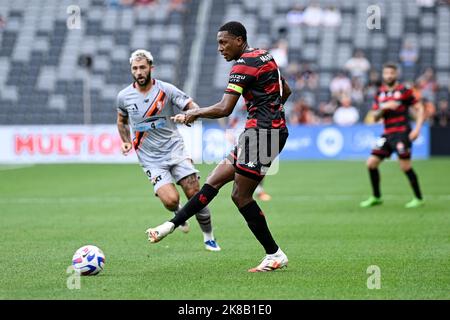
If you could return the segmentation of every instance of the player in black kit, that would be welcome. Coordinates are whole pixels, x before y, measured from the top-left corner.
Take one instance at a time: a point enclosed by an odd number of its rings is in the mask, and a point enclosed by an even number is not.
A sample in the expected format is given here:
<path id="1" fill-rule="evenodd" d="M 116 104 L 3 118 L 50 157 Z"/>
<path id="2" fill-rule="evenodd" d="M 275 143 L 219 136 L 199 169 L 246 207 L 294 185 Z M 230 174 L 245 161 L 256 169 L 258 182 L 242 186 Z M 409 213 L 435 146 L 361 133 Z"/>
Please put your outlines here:
<path id="1" fill-rule="evenodd" d="M 175 218 L 155 228 L 150 228 L 146 231 L 151 243 L 158 242 L 173 231 L 177 227 L 213 200 L 222 186 L 229 182 L 233 181 L 232 199 L 246 221 L 249 228 L 266 251 L 266 256 L 258 266 L 247 271 L 258 272 L 272 271 L 287 266 L 288 258 L 275 242 L 267 225 L 264 214 L 253 198 L 254 190 L 265 175 L 272 162 L 283 148 L 288 137 L 283 106 L 290 94 L 289 87 L 282 77 L 276 63 L 271 55 L 266 51 L 249 47 L 245 28 L 240 22 L 228 22 L 220 28 L 217 36 L 218 50 L 227 61 L 236 60 L 230 73 L 227 87 L 221 101 L 209 107 L 198 109 L 194 112 L 188 111 L 173 118 L 177 122 L 188 124 L 199 118 L 221 118 L 230 115 L 241 95 L 245 98 L 248 115 L 245 130 L 240 136 L 237 145 L 227 158 L 221 161 L 212 172 L 200 191 L 188 201 L 184 207 L 178 211 Z"/>
<path id="2" fill-rule="evenodd" d="M 390 156 L 393 152 L 397 153 L 401 170 L 405 173 L 414 192 L 414 198 L 404 206 L 407 208 L 413 208 L 421 206 L 424 204 L 417 176 L 412 167 L 411 160 L 411 156 L 412 142 L 419 136 L 424 120 L 424 105 L 415 98 L 411 89 L 398 82 L 398 76 L 397 65 L 390 63 L 383 65 L 383 83 L 376 93 L 373 108 L 376 120 L 383 118 L 384 122 L 384 132 L 378 141 L 367 162 L 373 192 L 373 196 L 360 203 L 360 207 L 369 207 L 382 204 L 383 202 L 380 190 L 380 180 L 378 167 L 383 159 Z M 409 122 L 409 108 L 413 106 L 416 110 L 416 126 L 412 131 Z"/>

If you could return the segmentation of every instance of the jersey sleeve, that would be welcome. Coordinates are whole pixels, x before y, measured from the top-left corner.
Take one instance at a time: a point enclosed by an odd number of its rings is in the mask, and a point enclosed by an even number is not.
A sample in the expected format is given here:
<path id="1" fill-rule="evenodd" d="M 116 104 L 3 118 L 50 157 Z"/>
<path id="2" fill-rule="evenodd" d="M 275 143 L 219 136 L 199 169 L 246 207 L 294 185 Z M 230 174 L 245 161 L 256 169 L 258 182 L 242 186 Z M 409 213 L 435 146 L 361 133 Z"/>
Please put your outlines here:
<path id="1" fill-rule="evenodd" d="M 224 93 L 239 95 L 243 94 L 243 92 L 249 85 L 252 82 L 256 79 L 258 68 L 249 66 L 242 64 L 235 64 L 231 69 L 227 87 Z"/>
<path id="2" fill-rule="evenodd" d="M 167 86 L 165 90 L 173 105 L 177 107 L 178 109 L 183 110 L 184 110 L 188 103 L 192 101 L 192 98 L 188 95 L 179 89 L 175 86 L 171 84 L 167 84 Z"/>
<path id="3" fill-rule="evenodd" d="M 123 97 L 120 93 L 117 95 L 116 102 L 116 106 L 117 112 L 121 114 L 123 116 L 128 116 L 128 112 L 125 107 Z"/>
<path id="4" fill-rule="evenodd" d="M 418 100 L 413 91 L 411 88 L 409 88 L 405 91 L 404 96 L 405 96 L 404 100 L 404 103 L 409 106 L 416 104 L 418 101 Z"/>
<path id="5" fill-rule="evenodd" d="M 377 110 L 379 109 L 379 104 L 378 95 L 378 91 L 376 94 L 375 92 L 374 99 L 372 106 L 372 110 L 376 111 Z"/>

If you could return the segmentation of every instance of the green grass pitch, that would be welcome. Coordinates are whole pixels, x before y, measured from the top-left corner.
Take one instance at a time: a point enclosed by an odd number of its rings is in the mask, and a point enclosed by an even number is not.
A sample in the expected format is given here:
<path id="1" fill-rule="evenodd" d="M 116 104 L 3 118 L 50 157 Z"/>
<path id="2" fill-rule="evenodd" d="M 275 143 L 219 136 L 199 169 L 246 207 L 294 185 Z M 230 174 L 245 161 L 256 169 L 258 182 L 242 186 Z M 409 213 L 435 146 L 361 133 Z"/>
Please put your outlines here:
<path id="1" fill-rule="evenodd" d="M 382 190 L 385 202 L 383 206 L 362 210 L 357 205 L 371 193 L 364 161 L 282 162 L 278 175 L 267 177 L 265 187 L 274 200 L 264 203 L 260 202 L 275 238 L 290 259 L 289 268 L 271 273 L 249 274 L 247 269 L 259 263 L 264 253 L 230 199 L 231 184 L 225 187 L 211 205 L 215 233 L 222 248 L 221 252 L 207 252 L 204 248 L 200 231 L 195 219 L 191 220 L 191 232 L 186 235 L 177 231 L 156 246 L 148 244 L 144 231 L 164 221 L 171 216 L 153 195 L 152 187 L 138 165 L 40 165 L 21 168 L 0 166 L 0 299 L 450 299 L 450 158 L 414 162 L 426 200 L 426 206 L 416 209 L 405 209 L 404 204 L 412 198 L 412 192 L 396 161 L 388 161 L 381 166 Z M 66 270 L 76 249 L 86 244 L 96 244 L 106 253 L 105 271 L 96 277 L 81 277 L 81 289 L 69 290 L 66 285 L 69 275 Z M 377 265 L 381 273 L 381 289 L 367 289 L 367 267 Z M 201 170 L 203 183 L 212 166 L 197 166 Z"/>

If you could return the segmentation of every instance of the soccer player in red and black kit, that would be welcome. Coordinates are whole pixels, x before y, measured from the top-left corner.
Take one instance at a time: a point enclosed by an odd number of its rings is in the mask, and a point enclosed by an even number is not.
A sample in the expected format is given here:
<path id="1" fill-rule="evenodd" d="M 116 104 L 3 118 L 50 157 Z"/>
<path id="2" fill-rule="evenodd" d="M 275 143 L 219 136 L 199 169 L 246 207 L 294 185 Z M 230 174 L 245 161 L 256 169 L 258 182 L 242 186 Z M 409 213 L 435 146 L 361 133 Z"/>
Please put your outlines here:
<path id="1" fill-rule="evenodd" d="M 249 228 L 266 251 L 266 256 L 258 266 L 249 270 L 249 272 L 257 272 L 272 271 L 287 266 L 288 260 L 284 252 L 278 247 L 269 230 L 264 214 L 253 198 L 253 194 L 255 189 L 264 176 L 272 162 L 283 148 L 288 137 L 283 106 L 291 92 L 288 85 L 281 76 L 277 65 L 273 58 L 267 51 L 250 48 L 247 42 L 246 28 L 240 23 L 232 21 L 222 26 L 217 34 L 218 50 L 227 61 L 236 60 L 231 70 L 228 85 L 221 101 L 209 107 L 199 109 L 174 116 L 173 121 L 188 124 L 199 118 L 220 118 L 230 116 L 241 94 L 245 98 L 248 114 L 245 131 L 240 135 L 237 145 L 228 157 L 220 162 L 210 175 L 200 191 L 188 201 L 184 207 L 177 212 L 175 218 L 155 228 L 150 228 L 146 231 L 151 243 L 158 242 L 213 200 L 222 186 L 229 182 L 233 181 L 232 199 L 247 223 Z"/>
<path id="2" fill-rule="evenodd" d="M 383 202 L 380 190 L 380 180 L 378 167 L 383 159 L 390 156 L 395 151 L 398 155 L 401 170 L 405 173 L 408 178 L 415 195 L 413 199 L 404 206 L 407 208 L 414 208 L 424 205 L 417 176 L 412 167 L 411 162 L 411 152 L 412 142 L 419 136 L 424 120 L 424 105 L 415 98 L 411 89 L 406 87 L 398 82 L 398 75 L 397 66 L 392 63 L 388 63 L 383 66 L 383 83 L 376 93 L 373 108 L 376 120 L 384 119 L 384 132 L 381 138 L 378 140 L 376 145 L 367 161 L 373 192 L 373 196 L 366 200 L 360 203 L 360 207 L 369 207 L 382 204 Z M 412 131 L 409 122 L 409 109 L 412 105 L 416 110 L 416 125 Z"/>

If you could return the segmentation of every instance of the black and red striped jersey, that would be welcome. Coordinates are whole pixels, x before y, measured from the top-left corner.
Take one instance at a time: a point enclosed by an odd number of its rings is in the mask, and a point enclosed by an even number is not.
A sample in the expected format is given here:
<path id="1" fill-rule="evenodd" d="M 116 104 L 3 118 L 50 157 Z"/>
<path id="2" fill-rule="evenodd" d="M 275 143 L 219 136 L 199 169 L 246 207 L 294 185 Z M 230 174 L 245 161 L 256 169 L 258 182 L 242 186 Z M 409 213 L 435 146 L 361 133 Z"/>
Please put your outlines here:
<path id="1" fill-rule="evenodd" d="M 383 85 L 380 86 L 375 95 L 374 102 L 372 109 L 377 111 L 380 107 L 380 104 L 390 101 L 395 101 L 399 103 L 399 106 L 394 110 L 386 110 L 383 115 L 384 123 L 384 134 L 401 133 L 410 131 L 409 116 L 409 107 L 418 102 L 411 89 L 401 84 L 397 84 L 393 89 L 389 89 L 387 86 Z"/>
<path id="2" fill-rule="evenodd" d="M 229 80 L 225 93 L 238 95 L 242 94 L 245 100 L 248 115 L 245 128 L 261 128 L 265 129 L 278 128 L 285 128 L 286 124 L 284 111 L 281 98 L 282 90 L 282 78 L 278 66 L 270 53 L 266 50 L 254 49 L 247 49 L 235 63 L 232 68 L 230 73 Z"/>

